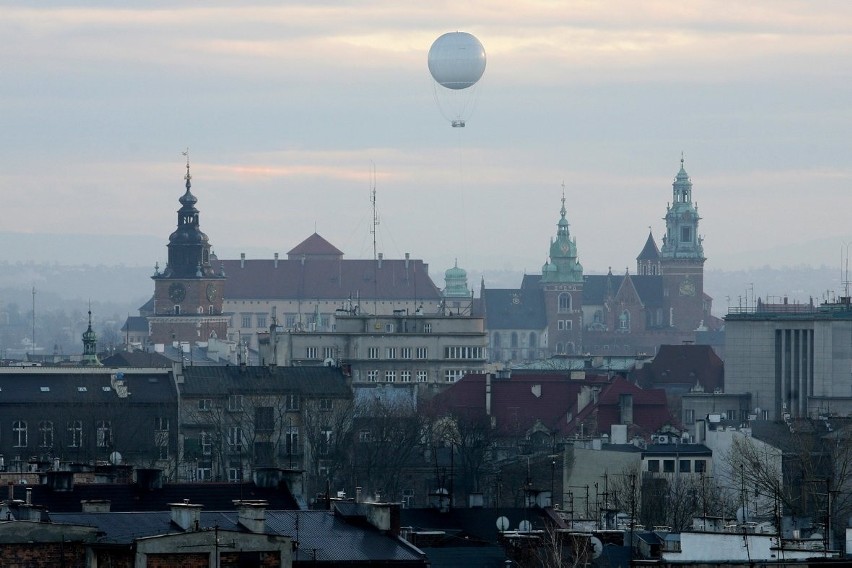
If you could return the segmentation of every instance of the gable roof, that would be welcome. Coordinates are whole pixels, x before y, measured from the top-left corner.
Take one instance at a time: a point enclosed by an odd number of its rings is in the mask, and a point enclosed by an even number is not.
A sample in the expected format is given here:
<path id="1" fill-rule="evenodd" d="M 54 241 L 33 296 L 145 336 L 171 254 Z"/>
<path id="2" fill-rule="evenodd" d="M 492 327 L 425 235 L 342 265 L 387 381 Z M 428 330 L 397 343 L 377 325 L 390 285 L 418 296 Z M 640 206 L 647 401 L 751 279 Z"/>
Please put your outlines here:
<path id="1" fill-rule="evenodd" d="M 618 275 L 609 274 L 605 275 L 584 275 L 583 296 L 583 305 L 602 305 L 610 294 L 614 296 L 623 285 L 625 278 L 629 278 L 643 304 L 648 307 L 657 307 L 663 305 L 662 277 L 658 275 Z"/>
<path id="2" fill-rule="evenodd" d="M 661 345 L 652 361 L 635 370 L 632 376 L 642 385 L 648 387 L 652 386 L 681 385 L 688 389 L 698 384 L 707 392 L 712 392 L 716 389 L 724 389 L 724 364 L 710 345 Z"/>
<path id="3" fill-rule="evenodd" d="M 287 253 L 289 259 L 300 259 L 303 255 L 309 257 L 329 257 L 342 258 L 344 253 L 335 247 L 329 242 L 317 233 L 315 232 L 292 249 Z"/>
<path id="4" fill-rule="evenodd" d="M 117 402 L 120 397 L 113 384 L 112 379 L 114 375 L 118 378 L 120 371 L 100 368 L 91 372 L 78 372 L 78 368 L 30 368 L 21 369 L 5 368 L 0 373 L 0 401 L 4 404 L 37 404 L 41 403 L 81 405 L 108 404 Z M 171 374 L 166 372 L 150 370 L 150 372 L 125 372 L 120 378 L 127 390 L 132 396 L 132 403 L 175 404 L 174 385 Z"/>

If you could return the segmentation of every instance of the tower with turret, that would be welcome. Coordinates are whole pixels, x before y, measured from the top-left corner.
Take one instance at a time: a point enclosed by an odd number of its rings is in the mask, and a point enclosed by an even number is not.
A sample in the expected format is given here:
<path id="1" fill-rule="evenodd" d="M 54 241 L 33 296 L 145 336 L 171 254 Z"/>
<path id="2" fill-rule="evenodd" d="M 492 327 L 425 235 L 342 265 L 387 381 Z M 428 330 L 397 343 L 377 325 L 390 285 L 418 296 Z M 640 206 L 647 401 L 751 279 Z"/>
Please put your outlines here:
<path id="1" fill-rule="evenodd" d="M 670 326 L 681 331 L 692 331 L 698 328 L 704 318 L 703 301 L 703 267 L 706 260 L 703 249 L 703 239 L 698 233 L 700 217 L 698 211 L 697 203 L 693 203 L 692 194 L 693 184 L 684 168 L 684 161 L 681 157 L 681 166 L 672 185 L 673 189 L 672 202 L 668 204 L 665 217 L 666 231 L 660 251 L 659 265 L 663 288 L 663 298 L 668 310 L 668 321 Z"/>
<path id="2" fill-rule="evenodd" d="M 204 342 L 213 337 L 225 339 L 227 335 L 228 319 L 222 312 L 225 275 L 221 269 L 218 273 L 213 265 L 214 257 L 207 235 L 200 230 L 199 211 L 196 207 L 197 199 L 191 192 L 190 164 L 187 158 L 185 181 L 185 192 L 179 200 L 181 206 L 178 212 L 177 229 L 169 236 L 168 251 L 168 262 L 162 271 L 157 267 L 152 278 L 155 284 L 154 301 L 154 315 L 148 317 L 151 343 L 188 342 Z"/>
<path id="3" fill-rule="evenodd" d="M 551 354 L 573 354 L 582 352 L 583 321 L 582 317 L 583 295 L 583 269 L 578 259 L 576 240 L 570 236 L 569 224 L 566 217 L 565 198 L 563 190 L 562 202 L 556 237 L 551 239 L 549 251 L 549 260 L 543 265 L 540 283 L 542 288 L 548 323 L 548 347 Z"/>

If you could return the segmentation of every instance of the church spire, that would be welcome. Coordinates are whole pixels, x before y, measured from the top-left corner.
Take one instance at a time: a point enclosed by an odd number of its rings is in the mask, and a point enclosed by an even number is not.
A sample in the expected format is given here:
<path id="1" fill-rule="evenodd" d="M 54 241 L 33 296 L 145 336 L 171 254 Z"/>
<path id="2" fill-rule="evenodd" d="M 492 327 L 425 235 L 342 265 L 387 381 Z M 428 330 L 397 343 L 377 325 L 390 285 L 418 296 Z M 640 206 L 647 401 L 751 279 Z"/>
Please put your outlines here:
<path id="1" fill-rule="evenodd" d="M 80 364 L 82 366 L 102 366 L 102 365 L 97 356 L 97 336 L 92 327 L 92 319 L 91 304 L 90 302 L 88 314 L 88 328 L 82 335 L 84 349 L 83 350 L 83 355 Z"/>
<path id="2" fill-rule="evenodd" d="M 660 254 L 663 259 L 679 259 L 704 260 L 702 241 L 698 234 L 699 217 L 697 206 L 693 204 L 692 197 L 693 184 L 684 167 L 684 158 L 682 154 L 680 162 L 680 168 L 672 185 L 672 201 L 667 207 L 665 219 L 666 223 L 666 232 Z"/>
<path id="3" fill-rule="evenodd" d="M 546 262 L 542 269 L 542 281 L 549 282 L 582 282 L 582 267 L 578 260 L 576 240 L 571 238 L 567 217 L 565 193 L 565 185 L 563 181 L 560 214 L 560 218 L 557 224 L 557 231 L 556 238 L 551 240 L 549 251 L 550 262 Z"/>

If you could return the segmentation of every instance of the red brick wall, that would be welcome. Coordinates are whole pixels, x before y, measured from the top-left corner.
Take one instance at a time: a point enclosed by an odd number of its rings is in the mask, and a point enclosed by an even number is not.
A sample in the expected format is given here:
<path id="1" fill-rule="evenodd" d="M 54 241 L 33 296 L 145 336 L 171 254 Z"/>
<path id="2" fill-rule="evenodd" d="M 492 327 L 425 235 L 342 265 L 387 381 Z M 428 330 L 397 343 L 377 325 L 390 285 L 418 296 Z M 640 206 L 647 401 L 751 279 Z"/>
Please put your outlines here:
<path id="1" fill-rule="evenodd" d="M 85 547 L 79 543 L 33 543 L 19 544 L 0 544 L 0 564 L 5 568 L 34 568 L 64 566 L 68 568 L 85 568 Z"/>

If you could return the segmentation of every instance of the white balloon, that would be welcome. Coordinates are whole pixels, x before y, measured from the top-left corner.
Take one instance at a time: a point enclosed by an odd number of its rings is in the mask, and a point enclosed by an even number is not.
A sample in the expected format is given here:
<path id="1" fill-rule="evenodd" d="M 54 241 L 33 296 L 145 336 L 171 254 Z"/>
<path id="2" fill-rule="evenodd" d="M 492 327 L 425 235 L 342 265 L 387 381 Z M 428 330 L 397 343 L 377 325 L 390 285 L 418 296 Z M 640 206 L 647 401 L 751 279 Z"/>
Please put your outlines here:
<path id="1" fill-rule="evenodd" d="M 465 89 L 474 85 L 483 75 L 486 65 L 486 56 L 484 48 L 476 37 L 466 32 L 452 32 L 441 35 L 431 46 L 428 56 L 428 66 L 431 74 L 435 81 L 445 88 L 456 90 Z"/>

